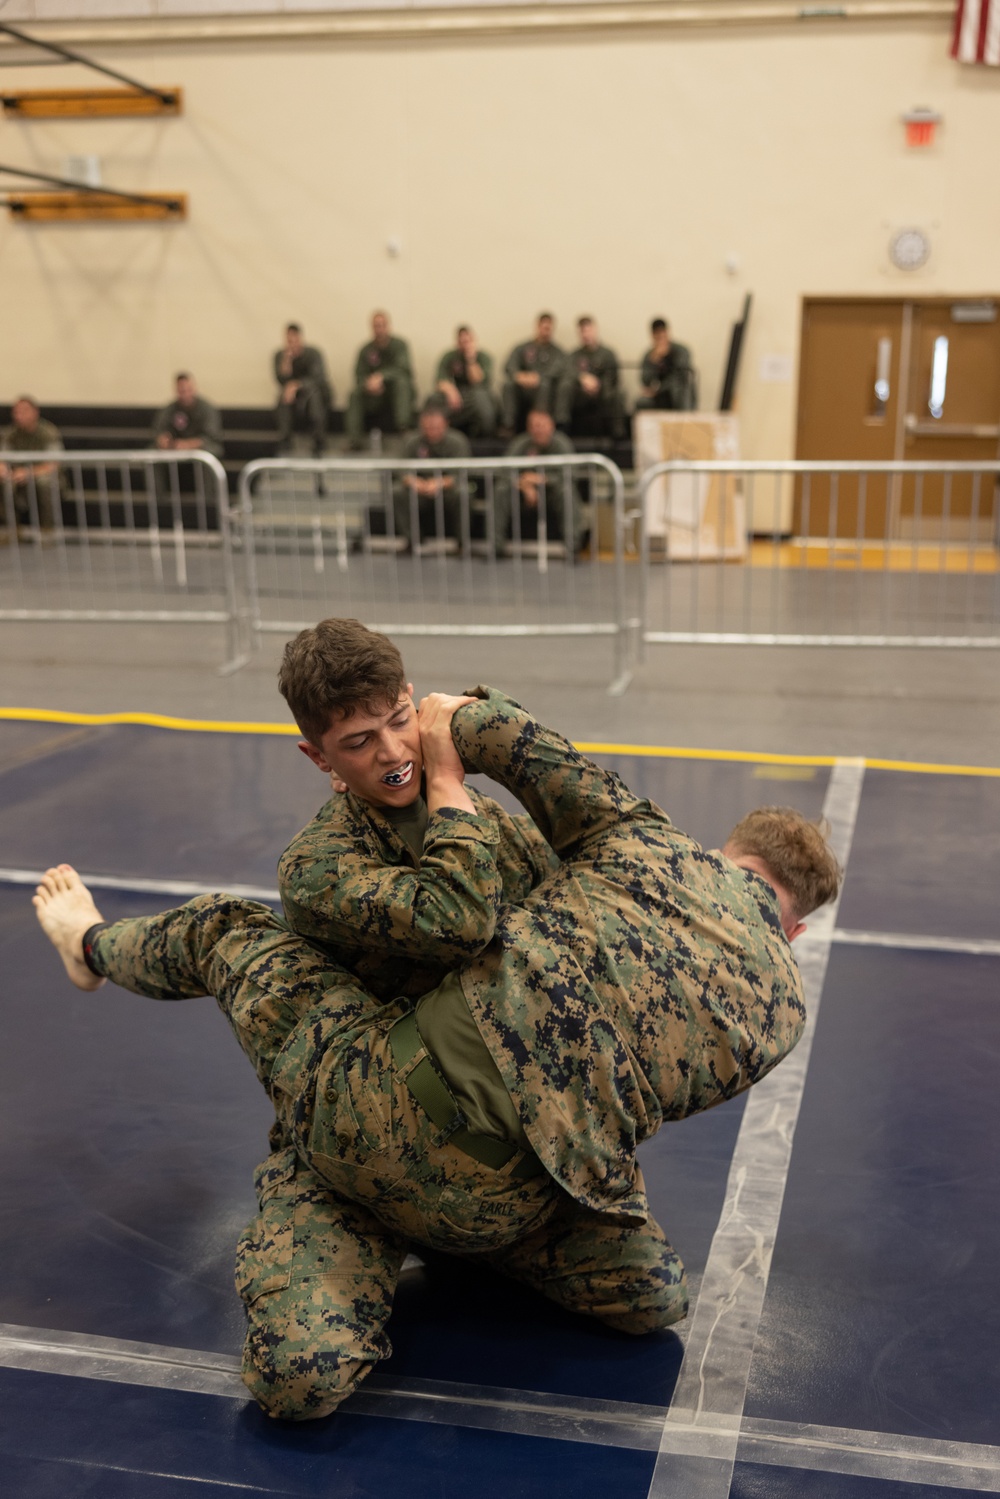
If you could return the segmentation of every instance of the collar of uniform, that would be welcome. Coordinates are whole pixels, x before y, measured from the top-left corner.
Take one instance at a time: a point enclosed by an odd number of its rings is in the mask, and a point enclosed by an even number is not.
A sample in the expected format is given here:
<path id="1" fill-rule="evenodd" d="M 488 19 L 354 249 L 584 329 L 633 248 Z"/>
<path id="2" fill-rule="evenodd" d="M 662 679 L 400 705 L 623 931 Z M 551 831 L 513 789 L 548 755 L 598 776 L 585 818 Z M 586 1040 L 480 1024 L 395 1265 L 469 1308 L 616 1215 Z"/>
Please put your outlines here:
<path id="1" fill-rule="evenodd" d="M 349 790 L 344 796 L 355 819 L 364 829 L 384 847 L 388 848 L 395 857 L 393 863 L 412 863 L 409 849 L 395 825 L 375 807 Z"/>

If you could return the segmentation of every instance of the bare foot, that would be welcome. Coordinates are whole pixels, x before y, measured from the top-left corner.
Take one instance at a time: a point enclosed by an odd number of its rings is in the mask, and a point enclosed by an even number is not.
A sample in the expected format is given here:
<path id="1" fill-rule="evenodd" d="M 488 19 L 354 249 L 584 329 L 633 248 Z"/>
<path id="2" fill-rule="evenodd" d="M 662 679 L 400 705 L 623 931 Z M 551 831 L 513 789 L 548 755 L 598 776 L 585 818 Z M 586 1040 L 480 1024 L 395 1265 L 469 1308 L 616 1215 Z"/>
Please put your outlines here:
<path id="1" fill-rule="evenodd" d="M 97 990 L 106 980 L 92 972 L 83 959 L 82 939 L 89 929 L 103 920 L 89 891 L 71 865 L 64 864 L 47 870 L 32 899 L 41 927 L 57 949 L 72 983 L 83 991 Z"/>

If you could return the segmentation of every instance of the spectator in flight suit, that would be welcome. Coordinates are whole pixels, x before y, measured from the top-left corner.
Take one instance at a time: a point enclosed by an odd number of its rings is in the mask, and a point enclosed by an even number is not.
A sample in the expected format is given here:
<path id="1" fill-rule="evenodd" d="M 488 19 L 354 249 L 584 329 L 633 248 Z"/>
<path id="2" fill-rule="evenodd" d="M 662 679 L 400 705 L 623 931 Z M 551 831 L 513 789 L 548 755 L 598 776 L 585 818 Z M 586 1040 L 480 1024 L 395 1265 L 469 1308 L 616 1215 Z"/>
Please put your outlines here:
<path id="1" fill-rule="evenodd" d="M 613 351 L 600 343 L 597 324 L 592 317 L 584 316 L 577 321 L 581 345 L 568 356 L 567 370 L 557 392 L 556 424 L 574 436 L 621 437 L 624 429 L 624 408 L 619 385 L 618 359 Z"/>
<path id="2" fill-rule="evenodd" d="M 669 324 L 663 318 L 656 318 L 651 324 L 652 345 L 643 358 L 641 373 L 642 394 L 636 403 L 636 410 L 693 410 L 697 408 L 697 379 L 689 348 L 671 341 Z"/>
<path id="3" fill-rule="evenodd" d="M 437 390 L 446 402 L 448 420 L 451 427 L 475 438 L 492 437 L 496 428 L 497 410 L 492 388 L 493 372 L 492 356 L 479 349 L 473 330 L 464 324 L 457 331 L 457 346 L 442 356 L 437 369 Z"/>
<path id="4" fill-rule="evenodd" d="M 275 352 L 273 359 L 274 376 L 280 387 L 276 413 L 280 449 L 285 452 L 289 450 L 294 429 L 305 431 L 311 440 L 315 457 L 320 457 L 324 451 L 328 412 L 332 401 L 332 394 L 323 356 L 319 349 L 305 344 L 301 326 L 290 322 L 286 328 L 284 347 Z"/>
<path id="5" fill-rule="evenodd" d="M 402 433 L 413 426 L 415 394 L 409 349 L 405 341 L 392 335 L 389 314 L 377 310 L 372 317 L 373 338 L 359 350 L 355 370 L 355 385 L 350 397 L 346 415 L 346 428 L 351 449 L 364 448 L 366 432 L 376 429 L 386 432 Z"/>
<path id="6" fill-rule="evenodd" d="M 444 536 L 459 538 L 460 505 L 459 474 L 455 472 L 436 473 L 419 471 L 400 475 L 395 484 L 393 494 L 395 534 L 406 539 L 410 548 L 428 535 L 437 535 L 439 497 L 443 512 Z M 439 398 L 432 398 L 425 406 L 419 418 L 419 431 L 406 439 L 403 448 L 403 457 L 426 459 L 468 457 L 472 451 L 466 434 L 450 429 L 445 410 Z M 417 535 L 413 530 L 414 508 L 417 514 Z"/>
<path id="7" fill-rule="evenodd" d="M 215 405 L 199 394 L 195 379 L 189 373 L 178 373 L 175 384 L 176 398 L 157 413 L 152 430 L 154 444 L 158 449 L 174 451 L 201 450 L 221 459 L 223 451 L 223 431 L 220 413 Z"/>
<path id="8" fill-rule="evenodd" d="M 507 378 L 502 392 L 503 422 L 508 433 L 524 431 L 529 410 L 540 410 L 554 413 L 557 388 L 566 370 L 565 352 L 552 340 L 556 321 L 551 313 L 542 312 L 537 319 L 535 337 L 515 347 L 509 356 L 505 368 Z"/>

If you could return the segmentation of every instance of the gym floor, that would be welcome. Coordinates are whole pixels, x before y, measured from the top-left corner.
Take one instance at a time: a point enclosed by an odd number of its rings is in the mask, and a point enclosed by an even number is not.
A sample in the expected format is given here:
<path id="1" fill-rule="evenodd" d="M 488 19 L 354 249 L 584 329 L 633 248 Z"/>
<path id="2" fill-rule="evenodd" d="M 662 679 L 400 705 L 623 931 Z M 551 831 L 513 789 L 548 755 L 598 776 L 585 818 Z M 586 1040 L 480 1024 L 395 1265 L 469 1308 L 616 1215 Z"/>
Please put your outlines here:
<path id="1" fill-rule="evenodd" d="M 0 1374 L 6 1417 L 0 1439 L 5 1491 L 26 1499 L 179 1499 L 237 1494 L 384 1496 L 404 1488 L 422 1499 L 681 1496 L 685 1499 L 918 1499 L 935 1491 L 1000 1493 L 1000 1317 L 993 1285 L 1000 1252 L 1000 1130 L 994 1100 L 1000 1049 L 1000 772 L 990 770 L 992 698 L 974 714 L 975 678 L 949 679 L 943 655 L 903 682 L 926 726 L 919 757 L 904 722 L 808 710 L 796 716 L 761 684 L 741 742 L 738 710 L 714 739 L 710 715 L 679 727 L 679 707 L 711 691 L 693 667 L 607 708 L 570 680 L 540 703 L 535 682 L 504 679 L 493 660 L 470 674 L 506 685 L 579 740 L 630 742 L 597 755 L 710 847 L 750 805 L 781 800 L 829 817 L 848 872 L 839 908 L 815 919 L 799 950 L 811 1013 L 808 1035 L 784 1065 L 745 1099 L 664 1130 L 641 1152 L 653 1208 L 690 1270 L 693 1314 L 678 1330 L 636 1341 L 601 1330 L 464 1261 L 428 1258 L 405 1269 L 390 1328 L 394 1354 L 335 1418 L 306 1426 L 274 1425 L 245 1400 L 237 1372 L 243 1315 L 231 1282 L 234 1240 L 253 1211 L 251 1169 L 265 1152 L 269 1105 L 211 1000 L 156 1005 L 107 987 L 91 997 L 70 989 L 28 901 L 35 871 L 65 859 L 93 878 L 106 917 L 158 910 L 206 887 L 274 891 L 276 855 L 322 800 L 323 786 L 286 733 L 87 722 L 86 714 L 128 705 L 181 711 L 209 689 L 193 667 L 187 689 L 169 662 L 142 678 L 103 654 L 83 679 L 63 647 L 61 669 L 32 674 L 22 653 L 3 700 L 29 704 L 24 716 L 0 716 L 0 905 L 8 1058 L 0 1106 L 8 1147 L 0 1161 L 3 1286 Z M 219 685 L 211 716 L 279 718 L 275 701 L 251 716 L 264 677 Z M 963 763 L 961 773 L 865 765 L 858 753 Z M 851 692 L 870 700 L 893 663 L 869 657 Z M 702 736 L 730 751 L 713 757 L 655 746 Z M 434 657 L 420 658 L 418 690 L 441 684 Z M 928 670 L 952 711 L 929 707 Z M 38 717 L 64 685 L 64 715 Z"/>

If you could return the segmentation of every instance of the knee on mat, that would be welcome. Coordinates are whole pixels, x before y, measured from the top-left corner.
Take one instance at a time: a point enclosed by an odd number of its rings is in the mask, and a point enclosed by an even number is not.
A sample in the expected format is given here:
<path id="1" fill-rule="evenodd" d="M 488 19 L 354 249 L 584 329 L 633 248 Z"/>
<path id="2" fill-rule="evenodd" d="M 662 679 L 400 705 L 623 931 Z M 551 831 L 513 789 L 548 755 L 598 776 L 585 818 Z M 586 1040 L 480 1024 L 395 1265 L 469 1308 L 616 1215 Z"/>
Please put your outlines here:
<path id="1" fill-rule="evenodd" d="M 242 1378 L 245 1385 L 264 1412 L 272 1418 L 296 1421 L 318 1419 L 330 1415 L 355 1388 L 371 1367 L 371 1363 L 331 1349 L 293 1347 L 263 1330 L 250 1328 L 244 1348 Z"/>
<path id="2" fill-rule="evenodd" d="M 682 1320 L 688 1312 L 688 1296 L 686 1276 L 680 1261 L 675 1259 L 662 1265 L 658 1273 L 652 1273 L 640 1282 L 626 1285 L 614 1302 L 599 1312 L 602 1322 L 616 1330 L 633 1335 L 641 1335 L 664 1329 Z"/>

